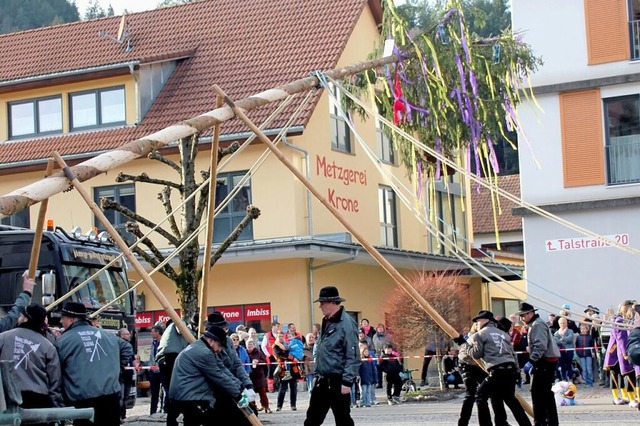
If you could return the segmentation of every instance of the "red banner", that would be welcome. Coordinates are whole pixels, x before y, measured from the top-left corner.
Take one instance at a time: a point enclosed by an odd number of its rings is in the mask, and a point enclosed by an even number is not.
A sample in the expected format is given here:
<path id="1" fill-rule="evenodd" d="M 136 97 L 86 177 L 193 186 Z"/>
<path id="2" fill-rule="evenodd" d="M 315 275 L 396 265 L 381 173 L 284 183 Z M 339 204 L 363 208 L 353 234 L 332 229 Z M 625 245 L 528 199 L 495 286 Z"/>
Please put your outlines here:
<path id="1" fill-rule="evenodd" d="M 135 327 L 139 329 L 140 328 L 149 328 L 153 326 L 154 324 L 153 317 L 153 313 L 151 312 L 137 312 L 136 314 L 135 323 Z"/>
<path id="2" fill-rule="evenodd" d="M 238 305 L 234 306 L 227 306 L 215 308 L 215 310 L 222 313 L 227 322 L 244 322 L 243 317 L 243 311 L 242 306 Z"/>
<path id="3" fill-rule="evenodd" d="M 266 320 L 271 321 L 271 312 L 270 303 L 263 303 L 265 304 L 246 305 L 244 306 L 245 318 L 245 322 L 253 321 Z"/>
<path id="4" fill-rule="evenodd" d="M 167 323 L 167 322 L 170 318 L 168 314 L 164 311 L 155 311 L 154 314 L 154 323 L 158 321 L 160 321 L 165 324 Z M 175 310 L 178 316 L 180 316 L 180 312 L 182 312 L 178 309 Z"/>

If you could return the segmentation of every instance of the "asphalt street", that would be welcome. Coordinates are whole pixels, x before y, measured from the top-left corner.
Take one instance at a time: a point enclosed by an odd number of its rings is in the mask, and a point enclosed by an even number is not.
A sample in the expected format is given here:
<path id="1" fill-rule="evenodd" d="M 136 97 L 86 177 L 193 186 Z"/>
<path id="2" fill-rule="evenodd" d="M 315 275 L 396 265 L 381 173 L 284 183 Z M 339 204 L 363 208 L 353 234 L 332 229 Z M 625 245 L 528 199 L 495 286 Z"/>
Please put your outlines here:
<path id="1" fill-rule="evenodd" d="M 352 416 L 356 425 L 395 425 L 402 426 L 427 424 L 446 425 L 456 425 L 461 403 L 460 397 L 442 402 L 405 403 L 391 406 L 387 405 L 382 389 L 378 389 L 378 399 L 380 405 L 367 408 L 352 408 Z M 616 406 L 612 404 L 610 390 L 601 388 L 579 388 L 577 400 L 580 405 L 559 407 L 560 425 L 640 425 L 640 411 L 624 406 Z M 275 412 L 275 394 L 269 394 L 272 404 L 273 414 L 259 414 L 259 420 L 265 425 L 303 425 L 308 399 L 306 392 L 298 392 L 297 412 L 291 411 L 287 401 L 281 412 Z M 128 411 L 128 418 L 126 424 L 134 425 L 155 426 L 166 423 L 163 413 L 149 416 L 149 398 L 139 398 L 135 408 Z M 330 412 L 323 424 L 327 425 L 336 425 Z M 530 403 L 529 390 L 525 387 L 521 393 Z M 471 425 L 478 425 L 474 409 Z M 516 425 L 515 419 L 510 418 L 511 425 Z"/>

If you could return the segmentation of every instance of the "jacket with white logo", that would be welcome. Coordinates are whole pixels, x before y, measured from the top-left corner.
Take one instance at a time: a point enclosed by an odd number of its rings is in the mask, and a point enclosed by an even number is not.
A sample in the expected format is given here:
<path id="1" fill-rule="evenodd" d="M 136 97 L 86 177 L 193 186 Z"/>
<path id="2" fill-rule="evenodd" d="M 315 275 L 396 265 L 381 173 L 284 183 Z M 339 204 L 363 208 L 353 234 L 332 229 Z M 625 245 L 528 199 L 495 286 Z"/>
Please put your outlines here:
<path id="1" fill-rule="evenodd" d="M 0 360 L 14 360 L 13 378 L 19 390 L 32 392 L 43 395 L 48 395 L 55 406 L 62 406 L 61 391 L 61 369 L 58 354 L 53 344 L 40 333 L 22 326 L 0 334 Z"/>
<path id="2" fill-rule="evenodd" d="M 480 331 L 470 336 L 465 344 L 467 353 L 474 359 L 482 359 L 487 369 L 502 364 L 511 363 L 517 366 L 517 361 L 510 337 L 507 333 L 497 328 L 493 322 L 488 322 Z"/>
<path id="3" fill-rule="evenodd" d="M 56 342 L 55 346 L 61 363 L 63 383 L 63 395 L 66 401 L 70 403 L 77 401 L 109 395 L 119 392 L 120 388 L 119 378 L 121 367 L 125 367 L 133 353 L 132 345 L 119 343 L 120 339 L 112 332 L 92 326 L 83 320 L 78 320 L 65 331 Z"/>

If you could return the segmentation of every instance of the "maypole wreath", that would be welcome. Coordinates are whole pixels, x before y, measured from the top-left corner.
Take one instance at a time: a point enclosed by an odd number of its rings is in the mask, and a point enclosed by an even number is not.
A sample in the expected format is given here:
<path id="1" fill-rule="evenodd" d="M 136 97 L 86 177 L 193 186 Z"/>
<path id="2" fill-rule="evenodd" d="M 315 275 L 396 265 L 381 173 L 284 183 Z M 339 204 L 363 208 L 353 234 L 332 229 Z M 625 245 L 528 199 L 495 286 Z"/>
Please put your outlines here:
<path id="1" fill-rule="evenodd" d="M 396 12 L 392 0 L 385 0 L 381 35 L 383 40 L 394 39 L 394 53 L 398 60 L 395 64 L 364 72 L 350 78 L 346 86 L 362 95 L 373 95 L 378 112 L 400 127 L 440 153 L 462 163 L 462 153 L 467 152 L 467 170 L 487 177 L 500 171 L 493 144 L 500 138 L 504 138 L 515 147 L 507 132 L 518 130 L 519 124 L 516 107 L 523 99 L 534 99 L 529 82 L 530 75 L 542 63 L 520 37 L 508 30 L 497 36 L 483 39 L 469 33 L 460 0 L 449 0 L 441 19 L 430 29 L 414 36 L 406 21 Z M 411 177 L 419 182 L 426 178 L 438 178 L 447 171 L 438 161 L 416 150 L 411 142 L 392 135 L 401 162 L 411 171 Z M 347 99 L 344 106 L 363 115 L 363 111 Z M 379 48 L 371 54 L 379 58 L 383 51 Z"/>

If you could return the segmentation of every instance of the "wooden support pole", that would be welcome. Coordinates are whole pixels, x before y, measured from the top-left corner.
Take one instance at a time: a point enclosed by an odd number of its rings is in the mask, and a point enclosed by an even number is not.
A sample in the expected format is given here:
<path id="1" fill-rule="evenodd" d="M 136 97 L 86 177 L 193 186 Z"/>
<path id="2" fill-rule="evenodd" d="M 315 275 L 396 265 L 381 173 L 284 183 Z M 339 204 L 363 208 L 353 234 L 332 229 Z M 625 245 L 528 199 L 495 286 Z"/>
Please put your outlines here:
<path id="1" fill-rule="evenodd" d="M 413 287 L 405 277 L 401 275 L 393 265 L 383 257 L 373 245 L 332 205 L 293 164 L 282 153 L 276 146 L 246 115 L 243 111 L 234 104 L 218 86 L 214 84 L 214 89 L 220 96 L 224 97 L 225 101 L 236 115 L 272 152 L 334 216 L 356 239 L 401 288 L 408 293 L 449 336 L 453 338 L 458 337 L 460 333 L 451 326 Z M 532 408 L 520 395 L 516 393 L 517 398 L 527 413 L 532 416 L 533 412 Z"/>
<path id="2" fill-rule="evenodd" d="M 78 180 L 75 174 L 58 153 L 54 151 L 53 156 L 62 169 L 64 174 L 73 186 L 78 192 L 103 226 L 104 226 L 132 266 L 148 287 L 177 327 L 184 338 L 190 343 L 195 342 L 195 338 L 185 324 L 170 305 L 170 303 L 134 255 L 120 235 L 93 200 L 91 196 L 81 184 Z M 253 413 L 249 414 L 246 410 L 242 410 L 248 418 L 251 423 L 256 426 L 262 426 L 262 424 Z"/>
<path id="3" fill-rule="evenodd" d="M 28 277 L 31 279 L 35 279 L 35 275 L 39 258 L 46 213 L 48 206 L 48 198 L 43 200 L 40 206 L 39 210 L 33 243 L 28 271 Z M 45 178 L 52 174 L 55 161 L 50 158 L 47 163 L 45 174 Z"/>
<path id="4" fill-rule="evenodd" d="M 211 149 L 210 164 L 209 196 L 207 210 L 207 226 L 205 235 L 204 256 L 202 267 L 202 279 L 199 291 L 199 317 L 200 319 L 198 332 L 200 336 L 204 333 L 204 320 L 207 316 L 207 309 L 208 289 L 210 265 L 212 254 L 212 250 L 214 227 L 214 216 L 216 197 L 216 182 L 218 159 L 218 155 L 220 128 L 219 122 L 214 125 L 213 139 Z M 216 108 L 219 109 L 223 104 L 222 96 L 216 95 Z"/>

